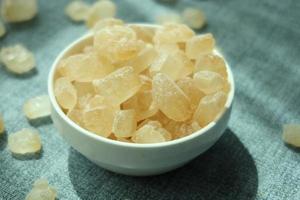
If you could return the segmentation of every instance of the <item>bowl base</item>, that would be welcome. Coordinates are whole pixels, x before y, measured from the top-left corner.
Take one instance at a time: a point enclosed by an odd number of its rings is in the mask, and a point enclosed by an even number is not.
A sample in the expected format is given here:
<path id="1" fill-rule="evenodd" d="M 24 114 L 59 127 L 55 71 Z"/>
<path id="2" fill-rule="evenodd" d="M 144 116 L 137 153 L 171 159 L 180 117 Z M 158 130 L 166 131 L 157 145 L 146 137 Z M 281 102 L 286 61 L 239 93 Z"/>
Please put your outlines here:
<path id="1" fill-rule="evenodd" d="M 162 168 L 153 169 L 153 168 L 138 169 L 134 168 L 128 168 L 112 165 L 106 164 L 95 160 L 91 160 L 92 162 L 105 169 L 106 170 L 119 174 L 130 176 L 153 176 L 158 175 L 174 170 L 183 166 L 189 162 L 189 161 L 175 165 L 170 166 Z"/>

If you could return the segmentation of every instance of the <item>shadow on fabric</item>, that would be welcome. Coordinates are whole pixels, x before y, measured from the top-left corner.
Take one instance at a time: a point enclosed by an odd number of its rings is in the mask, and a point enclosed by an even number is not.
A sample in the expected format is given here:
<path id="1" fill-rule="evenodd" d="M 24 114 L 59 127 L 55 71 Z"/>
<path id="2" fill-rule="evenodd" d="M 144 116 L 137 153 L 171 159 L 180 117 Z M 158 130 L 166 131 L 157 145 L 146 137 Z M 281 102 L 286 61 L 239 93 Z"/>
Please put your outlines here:
<path id="1" fill-rule="evenodd" d="M 116 174 L 105 170 L 92 163 L 76 151 L 74 149 L 70 149 L 68 161 L 69 176 L 75 190 L 80 198 L 85 200 L 92 199 L 126 199 L 134 200 L 153 199 L 157 200 L 166 199 L 194 200 L 208 199 L 219 200 L 217 199 L 227 200 L 238 199 L 247 200 L 255 199 L 258 185 L 257 170 L 253 159 L 247 150 L 231 130 L 227 129 L 223 136 L 220 139 L 210 150 L 198 157 L 183 167 L 171 172 L 161 175 L 149 177 L 132 177 Z"/>
<path id="2" fill-rule="evenodd" d="M 6 148 L 8 139 L 7 135 L 7 131 L 6 130 L 1 134 L 0 135 L 0 151 L 4 150 Z"/>

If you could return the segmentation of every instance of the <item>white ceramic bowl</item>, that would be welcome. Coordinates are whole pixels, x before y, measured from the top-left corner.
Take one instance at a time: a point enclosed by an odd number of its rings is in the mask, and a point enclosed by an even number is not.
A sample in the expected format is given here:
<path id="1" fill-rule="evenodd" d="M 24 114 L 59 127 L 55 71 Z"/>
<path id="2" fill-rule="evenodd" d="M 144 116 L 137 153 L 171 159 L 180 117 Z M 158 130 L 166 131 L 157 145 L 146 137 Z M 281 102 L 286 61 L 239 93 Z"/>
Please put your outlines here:
<path id="1" fill-rule="evenodd" d="M 162 143 L 150 144 L 140 144 L 128 143 L 116 141 L 99 136 L 88 131 L 79 126 L 67 117 L 62 111 L 55 98 L 53 90 L 53 82 L 55 77 L 55 73 L 58 62 L 63 58 L 69 55 L 80 52 L 85 46 L 92 43 L 92 34 L 88 33 L 74 42 L 58 55 L 50 71 L 48 82 L 48 92 L 50 97 L 52 108 L 52 112 L 51 116 L 55 126 L 64 139 L 74 148 L 90 160 L 100 166 L 108 170 L 119 173 L 128 175 L 143 176 L 160 174 L 174 169 L 180 167 L 201 154 L 211 147 L 218 140 L 225 130 L 230 116 L 235 87 L 231 70 L 227 63 L 228 79 L 231 85 L 231 90 L 229 93 L 224 112 L 216 122 L 212 122 L 200 130 L 188 136 L 175 140 Z M 149 28 L 157 28 L 157 26 L 141 24 L 141 26 L 145 26 Z"/>

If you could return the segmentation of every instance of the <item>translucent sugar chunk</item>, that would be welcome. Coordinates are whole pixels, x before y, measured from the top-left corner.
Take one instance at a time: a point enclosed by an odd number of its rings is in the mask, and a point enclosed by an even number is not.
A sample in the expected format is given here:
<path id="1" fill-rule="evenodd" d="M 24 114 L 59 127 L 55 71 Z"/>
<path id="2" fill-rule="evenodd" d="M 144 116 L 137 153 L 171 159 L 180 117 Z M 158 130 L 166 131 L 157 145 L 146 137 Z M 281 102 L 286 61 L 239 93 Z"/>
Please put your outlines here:
<path id="1" fill-rule="evenodd" d="M 112 130 L 113 123 L 114 117 L 114 109 L 108 106 L 101 106 L 103 107 L 98 107 L 94 109 L 90 110 L 84 111 L 83 115 L 83 119 L 84 127 L 88 130 L 96 134 L 104 137 L 108 137 L 111 134 Z"/>
<path id="2" fill-rule="evenodd" d="M 28 119 L 35 119 L 48 116 L 51 114 L 51 108 L 50 101 L 48 95 L 42 95 L 29 99 L 28 102 L 27 100 L 23 106 L 23 111 Z"/>
<path id="3" fill-rule="evenodd" d="M 96 32 L 104 28 L 113 26 L 117 25 L 121 26 L 125 24 L 124 23 L 122 20 L 113 18 L 107 18 L 97 21 L 93 27 L 93 31 Z"/>
<path id="4" fill-rule="evenodd" d="M 152 43 L 153 41 L 153 37 L 155 33 L 155 29 L 150 27 L 141 26 L 133 24 L 131 24 L 127 26 L 132 29 L 136 33 L 137 39 L 141 40 L 147 43 Z"/>
<path id="5" fill-rule="evenodd" d="M 96 1 L 92 6 L 89 12 L 87 17 L 86 24 L 89 28 L 92 28 L 96 22 L 102 19 L 115 17 L 114 16 L 116 15 L 116 10 L 117 10 L 116 6 L 112 1 L 108 0 L 105 0 L 101 1 Z"/>
<path id="6" fill-rule="evenodd" d="M 14 154 L 18 154 L 22 155 L 27 154 L 31 154 L 36 153 L 40 151 L 42 146 L 41 143 L 41 141 L 38 130 L 34 129 L 29 129 L 25 128 L 15 133 L 9 134 L 8 139 L 8 147 L 10 151 Z"/>
<path id="7" fill-rule="evenodd" d="M 1 14 L 5 21 L 10 22 L 20 22 L 27 21 L 31 19 L 37 15 L 38 9 L 37 0 L 25 0 L 27 1 L 21 0 L 2 0 L 1 7 Z"/>
<path id="8" fill-rule="evenodd" d="M 285 143 L 289 144 L 296 147 L 300 147 L 300 124 L 286 124 L 284 125 L 283 126 L 283 130 L 282 137 Z"/>
<path id="9" fill-rule="evenodd" d="M 149 77 L 145 75 L 139 75 L 139 77 L 141 81 L 142 85 L 140 89 L 143 90 L 151 90 L 152 88 L 152 79 Z"/>
<path id="10" fill-rule="evenodd" d="M 76 108 L 71 109 L 69 112 L 68 110 L 67 116 L 74 122 L 80 126 L 84 126 L 83 121 L 83 110 Z"/>
<path id="11" fill-rule="evenodd" d="M 156 131 L 160 132 L 163 136 L 165 140 L 165 141 L 169 141 L 172 140 L 172 134 L 166 130 L 166 129 L 162 127 L 161 123 L 157 121 L 151 121 L 151 120 L 147 122 L 147 124 L 152 126 L 154 127 Z"/>
<path id="12" fill-rule="evenodd" d="M 90 7 L 89 4 L 85 3 L 84 1 L 78 0 L 73 0 L 66 6 L 65 10 L 65 14 L 73 21 L 77 22 L 86 20 L 89 12 Z"/>
<path id="13" fill-rule="evenodd" d="M 102 79 L 92 81 L 97 93 L 105 98 L 114 105 L 119 105 L 131 97 L 138 91 L 141 86 L 141 82 L 138 75 L 134 73 L 134 69 L 131 67 L 124 67 L 119 69 L 108 75 Z"/>
<path id="14" fill-rule="evenodd" d="M 180 51 L 179 45 L 178 44 L 180 43 L 169 43 L 165 44 L 155 44 L 155 47 L 157 51 L 159 51 L 160 54 L 166 53 L 167 54 L 175 54 L 179 51 Z"/>
<path id="15" fill-rule="evenodd" d="M 202 56 L 201 56 L 197 59 L 196 66 L 196 71 L 212 71 L 218 73 L 223 77 L 227 77 L 227 73 L 226 66 L 225 62 L 223 58 L 217 55 L 213 54 L 207 54 Z"/>
<path id="16" fill-rule="evenodd" d="M 3 118 L 0 112 L 0 135 L 4 132 L 5 128 Z"/>
<path id="17" fill-rule="evenodd" d="M 77 96 L 77 105 L 76 103 L 75 108 L 82 109 L 80 110 L 86 109 L 87 105 L 88 107 L 88 103 L 93 97 L 93 95 L 88 93 L 88 94 L 81 96 Z"/>
<path id="18" fill-rule="evenodd" d="M 191 38 L 195 35 L 194 31 L 192 30 L 187 26 L 183 24 L 169 23 L 167 24 L 166 24 L 161 28 L 157 30 L 153 38 L 154 43 L 158 44 L 165 43 L 172 43 L 185 42 Z"/>
<path id="19" fill-rule="evenodd" d="M 226 84 L 226 80 L 219 74 L 211 71 L 200 71 L 196 73 L 195 73 L 193 78 L 195 82 L 197 87 L 206 94 L 210 94 L 218 91 L 223 89 Z"/>
<path id="20" fill-rule="evenodd" d="M 91 53 L 95 51 L 93 46 L 92 45 L 88 45 L 84 47 L 82 51 L 82 52 L 86 54 Z"/>
<path id="21" fill-rule="evenodd" d="M 221 91 L 204 97 L 201 100 L 194 114 L 194 120 L 197 121 L 200 126 L 203 127 L 216 119 L 219 115 L 224 110 L 224 106 L 227 99 L 227 94 Z"/>
<path id="22" fill-rule="evenodd" d="M 103 98 L 105 97 L 98 95 L 96 95 L 92 97 L 86 102 L 86 104 L 84 108 L 86 110 L 90 110 L 100 107 L 100 108 L 104 106 L 109 106 L 115 110 L 116 111 L 120 110 L 120 106 L 118 105 L 114 105 L 110 103 L 112 102 L 107 101 L 107 99 Z"/>
<path id="23" fill-rule="evenodd" d="M 173 139 L 176 139 L 184 137 L 189 135 L 201 129 L 197 122 L 180 122 L 170 121 L 165 127 L 166 129 L 172 133 Z"/>
<path id="24" fill-rule="evenodd" d="M 21 44 L 17 44 L 17 45 L 10 46 L 2 48 L 0 52 L 0 61 L 5 65 L 8 70 L 14 73 L 19 74 L 25 73 L 31 70 L 35 67 L 36 64 L 34 56 L 31 52 L 22 45 Z"/>
<path id="25" fill-rule="evenodd" d="M 155 131 L 157 131 L 164 137 L 165 141 L 169 141 L 172 140 L 172 136 L 171 133 L 166 130 L 159 121 L 146 120 L 144 121 L 140 124 L 139 123 L 139 128 L 137 129 L 139 129 L 144 126 L 147 125 L 151 126 L 153 127 Z"/>
<path id="26" fill-rule="evenodd" d="M 112 72 L 114 69 L 113 65 L 108 61 L 110 60 L 103 58 L 105 57 L 100 57 L 94 52 L 89 53 L 73 55 L 63 60 L 59 63 L 58 69 L 60 74 L 67 77 L 71 80 L 75 80 L 81 82 L 87 82 L 92 81 L 92 80 L 101 78 Z"/>
<path id="27" fill-rule="evenodd" d="M 55 80 L 54 89 L 54 93 L 57 100 L 61 107 L 65 108 L 66 109 L 71 109 L 76 105 L 77 101 L 77 93 L 75 88 L 72 84 L 68 78 L 63 77 L 61 78 L 57 78 L 59 79 Z"/>
<path id="28" fill-rule="evenodd" d="M 48 181 L 45 179 L 39 179 L 34 182 L 32 190 L 28 193 L 25 199 L 26 200 L 55 200 L 57 195 L 56 189 L 49 185 Z"/>
<path id="29" fill-rule="evenodd" d="M 182 19 L 180 15 L 174 12 L 172 12 L 163 14 L 157 16 L 156 19 L 157 23 L 161 24 L 172 23 L 182 23 Z"/>
<path id="30" fill-rule="evenodd" d="M 6 30 L 5 26 L 1 20 L 0 18 L 0 38 L 4 36 L 6 32 Z"/>
<path id="31" fill-rule="evenodd" d="M 135 109 L 136 111 L 136 115 L 137 121 L 140 121 L 149 117 L 153 116 L 158 110 L 158 108 L 153 104 L 152 91 L 152 86 L 151 82 L 152 80 L 148 78 L 148 79 L 144 76 L 139 76 L 144 78 L 141 78 L 142 85 L 139 91 L 133 96 L 122 104 L 123 109 Z"/>
<path id="32" fill-rule="evenodd" d="M 122 61 L 126 61 L 134 57 L 144 48 L 145 44 L 141 40 L 137 40 L 136 33 L 132 29 L 125 26 L 114 26 L 110 27 L 107 27 L 100 30 L 95 33 L 94 40 L 94 45 L 97 50 L 104 56 L 110 59 L 114 63 Z"/>
<path id="33" fill-rule="evenodd" d="M 123 137 L 121 138 L 131 137 L 135 131 L 137 126 L 136 115 L 136 114 L 135 110 L 131 109 L 129 110 L 121 110 L 116 112 L 113 124 L 113 128 L 112 131 L 116 137 Z"/>
<path id="34" fill-rule="evenodd" d="M 155 103 L 158 107 L 167 117 L 176 121 L 184 121 L 188 119 L 191 115 L 190 100 L 184 93 L 176 84 L 175 82 L 170 79 L 167 75 L 160 73 L 159 73 L 154 76 L 153 81 L 153 99 Z"/>
<path id="35" fill-rule="evenodd" d="M 146 119 L 142 121 L 138 124 L 137 129 L 141 128 L 142 127 L 147 124 L 150 125 L 151 125 L 157 128 L 162 128 L 162 124 L 158 121 L 154 121 L 149 119 Z"/>
<path id="36" fill-rule="evenodd" d="M 200 57 L 202 55 L 212 53 L 213 50 L 215 45 L 215 40 L 212 34 L 208 33 L 209 34 L 198 35 L 191 38 L 186 42 L 186 52 L 187 56 L 191 59 L 196 59 Z"/>
<path id="37" fill-rule="evenodd" d="M 206 21 L 204 14 L 200 9 L 194 8 L 187 8 L 183 11 L 182 15 L 184 22 L 190 27 L 194 29 L 200 29 L 205 25 Z"/>
<path id="38" fill-rule="evenodd" d="M 88 100 L 85 106 L 85 109 L 89 110 L 94 109 L 98 107 L 101 107 L 106 106 L 107 102 L 106 102 L 104 97 L 99 95 L 94 95 L 96 96 L 92 97 L 89 99 Z"/>
<path id="39" fill-rule="evenodd" d="M 77 96 L 80 97 L 81 97 L 85 96 L 89 94 L 93 96 L 94 94 L 95 96 L 95 92 L 93 84 L 90 82 L 83 82 L 75 81 L 72 83 L 75 88 L 77 92 Z"/>
<path id="40" fill-rule="evenodd" d="M 183 52 L 178 51 L 170 55 L 169 53 L 163 52 L 155 59 L 150 68 L 150 73 L 153 77 L 156 73 L 163 73 L 168 75 L 171 79 L 176 80 L 184 77 L 189 75 L 190 73 L 191 75 L 194 70 L 194 65 L 186 56 Z"/>
<path id="41" fill-rule="evenodd" d="M 151 125 L 148 125 L 146 124 L 135 132 L 132 138 L 132 140 L 136 143 L 156 143 L 165 142 L 166 140 L 162 133 L 158 131 L 157 131 L 155 127 Z"/>
<path id="42" fill-rule="evenodd" d="M 170 119 L 164 114 L 160 111 L 159 110 L 156 114 L 149 118 L 150 120 L 157 121 L 163 126 L 167 125 L 170 121 L 173 121 Z"/>
<path id="43" fill-rule="evenodd" d="M 158 53 L 155 48 L 151 45 L 147 44 L 144 49 L 139 52 L 137 56 L 130 60 L 125 64 L 128 66 L 132 66 L 134 69 L 135 73 L 139 73 L 143 71 L 149 67 L 152 63 L 156 57 Z"/>
<path id="44" fill-rule="evenodd" d="M 181 89 L 189 98 L 191 101 L 191 109 L 194 111 L 197 107 L 201 99 L 201 98 L 205 96 L 205 93 L 203 92 L 199 89 L 198 88 L 195 82 L 192 78 L 188 77 L 186 77 L 177 81 L 177 84 Z"/>

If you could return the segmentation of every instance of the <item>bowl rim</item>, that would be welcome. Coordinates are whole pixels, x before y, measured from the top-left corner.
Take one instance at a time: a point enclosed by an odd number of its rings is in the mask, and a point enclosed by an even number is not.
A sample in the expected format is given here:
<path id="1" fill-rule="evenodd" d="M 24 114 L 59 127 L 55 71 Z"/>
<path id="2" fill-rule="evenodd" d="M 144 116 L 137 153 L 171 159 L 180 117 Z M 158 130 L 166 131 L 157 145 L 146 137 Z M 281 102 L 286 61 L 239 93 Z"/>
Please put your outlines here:
<path id="1" fill-rule="evenodd" d="M 176 145 L 190 141 L 199 136 L 208 133 L 208 131 L 214 127 L 222 117 L 226 111 L 226 110 L 230 108 L 234 99 L 235 87 L 232 71 L 227 61 L 224 56 L 219 49 L 214 49 L 214 53 L 224 58 L 228 75 L 227 79 L 230 84 L 230 91 L 228 94 L 227 99 L 225 104 L 225 108 L 221 115 L 214 121 L 210 122 L 209 124 L 197 131 L 187 136 L 173 140 L 159 143 L 142 144 L 138 143 L 131 143 L 114 140 L 100 136 L 83 128 L 71 120 L 62 110 L 58 104 L 55 97 L 54 92 L 54 77 L 58 63 L 75 45 L 77 45 L 93 36 L 93 32 L 89 32 L 74 41 L 59 53 L 52 65 L 48 77 L 48 93 L 50 100 L 51 104 L 55 111 L 66 123 L 74 128 L 79 132 L 86 136 L 101 142 L 107 143 L 113 145 L 132 148 L 152 148 L 172 146 Z M 157 28 L 161 27 L 160 25 L 141 23 L 132 23 L 127 26 L 135 25 L 150 28 Z"/>

